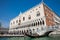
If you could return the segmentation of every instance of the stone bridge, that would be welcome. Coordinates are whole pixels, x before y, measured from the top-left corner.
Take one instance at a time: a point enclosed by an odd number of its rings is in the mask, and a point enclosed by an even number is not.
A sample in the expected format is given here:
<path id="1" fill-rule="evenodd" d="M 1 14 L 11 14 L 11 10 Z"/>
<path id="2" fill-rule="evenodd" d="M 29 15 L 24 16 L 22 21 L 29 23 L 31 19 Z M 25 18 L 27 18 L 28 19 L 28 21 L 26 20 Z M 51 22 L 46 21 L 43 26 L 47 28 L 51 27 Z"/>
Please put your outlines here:
<path id="1" fill-rule="evenodd" d="M 60 30 L 60 25 L 53 25 L 55 26 L 47 27 L 46 30 L 47 30 L 45 34 L 45 35 L 49 36 L 48 35 L 52 32 Z"/>

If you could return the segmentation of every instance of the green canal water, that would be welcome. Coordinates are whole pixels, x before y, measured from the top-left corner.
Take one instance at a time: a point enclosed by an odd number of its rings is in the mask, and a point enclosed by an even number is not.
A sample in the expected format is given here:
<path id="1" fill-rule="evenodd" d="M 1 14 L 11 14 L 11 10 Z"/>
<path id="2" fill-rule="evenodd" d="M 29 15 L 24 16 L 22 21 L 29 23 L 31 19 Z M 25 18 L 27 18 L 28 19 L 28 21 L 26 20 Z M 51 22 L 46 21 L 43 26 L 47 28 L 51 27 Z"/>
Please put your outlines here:
<path id="1" fill-rule="evenodd" d="M 0 37 L 0 40 L 60 40 L 60 35 L 56 36 L 50 36 L 52 37 L 49 36 L 36 38 L 26 37 Z"/>

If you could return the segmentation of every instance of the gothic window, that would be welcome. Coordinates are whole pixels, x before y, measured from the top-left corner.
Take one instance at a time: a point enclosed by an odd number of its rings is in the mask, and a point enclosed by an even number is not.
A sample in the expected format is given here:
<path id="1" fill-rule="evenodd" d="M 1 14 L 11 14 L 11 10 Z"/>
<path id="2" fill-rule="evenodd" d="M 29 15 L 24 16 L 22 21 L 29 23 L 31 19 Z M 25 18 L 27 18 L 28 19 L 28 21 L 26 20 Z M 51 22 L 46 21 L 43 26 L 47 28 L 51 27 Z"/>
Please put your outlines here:
<path id="1" fill-rule="evenodd" d="M 22 29 L 22 34 L 24 34 L 24 31 Z"/>
<path id="2" fill-rule="evenodd" d="M 22 34 L 22 31 L 20 31 L 20 34 Z"/>
<path id="3" fill-rule="evenodd" d="M 34 26 L 33 22 L 32 25 L 33 26 Z"/>
<path id="4" fill-rule="evenodd" d="M 12 23 L 11 24 L 12 26 Z"/>
<path id="5" fill-rule="evenodd" d="M 35 29 L 32 30 L 35 31 Z"/>
<path id="6" fill-rule="evenodd" d="M 16 23 L 18 23 L 18 20 L 16 20 Z"/>
<path id="7" fill-rule="evenodd" d="M 25 17 L 23 17 L 23 22 L 25 19 Z"/>
<path id="8" fill-rule="evenodd" d="M 36 25 L 37 27 L 37 23 L 36 21 Z"/>
<path id="9" fill-rule="evenodd" d="M 38 20 L 38 24 L 39 26 L 39 22 Z"/>
<path id="10" fill-rule="evenodd" d="M 20 25 L 21 21 L 20 19 L 18 25 Z"/>
<path id="11" fill-rule="evenodd" d="M 20 25 L 20 23 L 17 24 Z"/>
<path id="12" fill-rule="evenodd" d="M 21 20 L 18 21 L 21 22 Z"/>
<path id="13" fill-rule="evenodd" d="M 34 25 L 35 27 L 35 22 Z"/>
<path id="14" fill-rule="evenodd" d="M 28 34 L 28 29 L 27 32 Z"/>
<path id="15" fill-rule="evenodd" d="M 13 23 L 14 24 L 15 24 L 14 20 Z"/>
<path id="16" fill-rule="evenodd" d="M 40 6 L 39 7 L 40 9 Z"/>
<path id="17" fill-rule="evenodd" d="M 28 19 L 31 19 L 31 16 L 29 15 Z"/>
<path id="18" fill-rule="evenodd" d="M 38 10 L 37 12 L 37 16 L 40 16 L 40 12 Z"/>
<path id="19" fill-rule="evenodd" d="M 21 30 L 20 33 L 21 35 Z"/>
<path id="20" fill-rule="evenodd" d="M 40 20 L 40 25 L 42 25 L 42 22 Z"/>
<path id="21" fill-rule="evenodd" d="M 42 21 L 43 23 L 44 26 L 44 20 Z"/>
<path id="22" fill-rule="evenodd" d="M 38 10 L 37 7 L 36 10 Z"/>
<path id="23" fill-rule="evenodd" d="M 33 10 L 34 12 L 34 9 Z"/>

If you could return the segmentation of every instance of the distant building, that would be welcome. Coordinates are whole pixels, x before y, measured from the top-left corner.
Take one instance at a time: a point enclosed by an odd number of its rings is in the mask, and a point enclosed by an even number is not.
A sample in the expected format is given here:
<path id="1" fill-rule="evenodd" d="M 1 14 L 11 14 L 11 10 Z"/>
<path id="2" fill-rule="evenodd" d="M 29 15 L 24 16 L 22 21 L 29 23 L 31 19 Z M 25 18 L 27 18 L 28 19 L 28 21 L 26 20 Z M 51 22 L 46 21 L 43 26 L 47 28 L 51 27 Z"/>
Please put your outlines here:
<path id="1" fill-rule="evenodd" d="M 7 34 L 9 29 L 7 28 L 2 27 L 1 21 L 0 23 L 0 34 Z"/>
<path id="2" fill-rule="evenodd" d="M 10 29 L 6 28 L 2 28 L 1 26 L 0 30 L 0 34 L 8 34 L 8 30 Z"/>

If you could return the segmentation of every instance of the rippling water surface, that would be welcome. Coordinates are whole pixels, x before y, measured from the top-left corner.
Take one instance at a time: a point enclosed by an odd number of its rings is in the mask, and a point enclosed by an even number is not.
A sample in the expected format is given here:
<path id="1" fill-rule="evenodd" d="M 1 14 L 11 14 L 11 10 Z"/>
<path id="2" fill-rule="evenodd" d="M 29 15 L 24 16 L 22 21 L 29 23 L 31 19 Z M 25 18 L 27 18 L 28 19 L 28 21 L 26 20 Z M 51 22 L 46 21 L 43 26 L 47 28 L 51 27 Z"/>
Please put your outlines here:
<path id="1" fill-rule="evenodd" d="M 47 37 L 49 36 L 45 37 L 41 37 L 37 38 L 25 37 L 0 37 L 0 40 L 60 40 L 60 34 L 59 36 L 55 36 Z"/>

